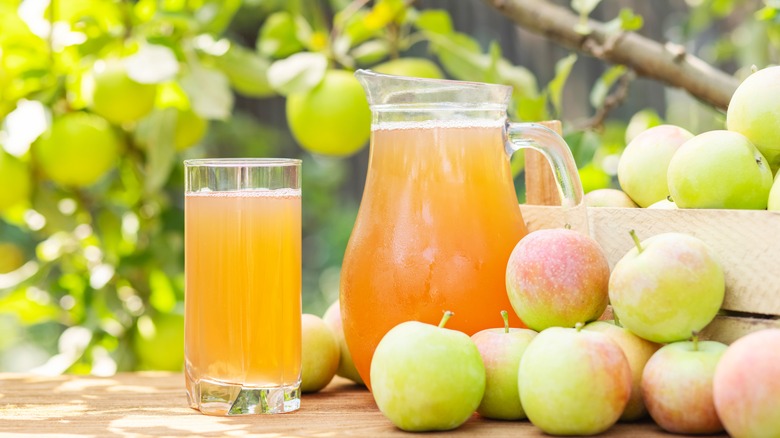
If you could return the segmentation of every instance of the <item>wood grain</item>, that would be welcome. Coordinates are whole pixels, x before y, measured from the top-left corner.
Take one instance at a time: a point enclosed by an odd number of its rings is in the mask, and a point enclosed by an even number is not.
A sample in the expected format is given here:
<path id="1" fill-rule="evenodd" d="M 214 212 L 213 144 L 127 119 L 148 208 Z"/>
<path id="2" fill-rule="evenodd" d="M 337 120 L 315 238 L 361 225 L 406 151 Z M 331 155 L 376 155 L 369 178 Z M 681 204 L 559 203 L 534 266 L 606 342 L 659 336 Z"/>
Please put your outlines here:
<path id="1" fill-rule="evenodd" d="M 724 269 L 727 287 L 723 310 L 773 316 L 780 316 L 780 286 L 778 264 L 780 260 L 780 247 L 777 243 L 777 233 L 780 228 L 780 212 L 741 210 L 669 210 L 593 207 L 587 209 L 591 235 L 602 245 L 611 267 L 634 245 L 628 231 L 634 229 L 641 240 L 665 232 L 679 232 L 693 235 L 703 240 L 713 249 Z M 529 230 L 563 226 L 564 219 L 560 208 L 540 206 L 522 205 L 521 209 Z"/>
<path id="2" fill-rule="evenodd" d="M 561 205 L 560 195 L 556 185 L 556 181 L 548 161 L 541 152 L 531 149 L 524 149 L 525 169 L 526 203 L 534 205 Z M 562 123 L 557 120 L 537 122 L 562 136 Z"/>
<path id="3" fill-rule="evenodd" d="M 109 377 L 67 376 L 47 377 L 11 374 L 0 374 L 0 437 L 131 437 L 191 436 L 318 437 L 357 436 L 371 437 L 412 436 L 397 429 L 379 412 L 369 391 L 338 377 L 325 389 L 318 394 L 304 395 L 301 409 L 295 413 L 263 416 L 215 417 L 203 415 L 187 407 L 182 374 L 158 373 L 127 373 Z M 425 433 L 425 437 L 453 436 L 532 437 L 548 437 L 527 421 L 511 422 L 486 420 L 475 414 L 468 422 L 456 430 L 443 433 Z M 669 437 L 660 428 L 649 422 L 633 424 L 617 424 L 602 437 Z"/>

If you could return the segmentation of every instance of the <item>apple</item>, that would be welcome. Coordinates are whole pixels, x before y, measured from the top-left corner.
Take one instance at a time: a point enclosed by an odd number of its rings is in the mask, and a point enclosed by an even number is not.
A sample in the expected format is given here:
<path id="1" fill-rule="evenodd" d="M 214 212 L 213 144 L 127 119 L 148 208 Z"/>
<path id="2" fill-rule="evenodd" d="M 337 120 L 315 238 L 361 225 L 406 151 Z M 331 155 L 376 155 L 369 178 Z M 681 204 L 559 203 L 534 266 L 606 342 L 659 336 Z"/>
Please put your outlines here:
<path id="1" fill-rule="evenodd" d="M 629 143 L 638 135 L 650 128 L 663 124 L 663 121 L 654 109 L 644 109 L 635 113 L 630 119 L 626 128 L 625 135 L 625 144 Z"/>
<path id="2" fill-rule="evenodd" d="M 774 182 L 770 191 L 767 209 L 773 211 L 780 211 L 780 183 L 777 182 L 780 181 L 780 176 L 775 176 Z M 780 175 L 779 171 L 777 175 Z"/>
<path id="3" fill-rule="evenodd" d="M 609 297 L 614 312 L 623 326 L 638 336 L 654 342 L 665 343 L 689 339 L 692 332 L 701 330 L 715 317 L 724 299 L 725 283 L 723 269 L 713 253 L 703 241 L 691 235 L 680 233 L 662 233 L 640 242 L 632 229 L 630 233 L 636 245 L 615 264 L 609 282 Z"/>
<path id="4" fill-rule="evenodd" d="M 518 373 L 518 384 L 521 403 L 530 421 L 546 433 L 556 435 L 591 435 L 603 432 L 617 422 L 630 397 L 632 381 L 630 366 L 622 349 L 605 334 L 581 329 L 583 325 L 579 322 L 575 328 L 552 327 L 541 332 L 531 341 L 521 358 Z"/>
<path id="5" fill-rule="evenodd" d="M 371 68 L 376 72 L 386 74 L 420 78 L 443 79 L 444 75 L 436 63 L 426 58 L 404 57 L 390 60 Z"/>
<path id="6" fill-rule="evenodd" d="M 638 135 L 626 146 L 618 162 L 617 176 L 622 190 L 637 204 L 642 207 L 647 207 L 654 203 L 667 198 L 670 193 L 667 184 L 667 170 L 673 156 L 681 145 L 694 136 L 688 131 L 675 125 L 660 125 L 648 129 Z"/>
<path id="7" fill-rule="evenodd" d="M 647 413 L 640 391 L 643 371 L 648 360 L 662 345 L 648 341 L 632 333 L 623 327 L 618 325 L 613 321 L 595 321 L 586 325 L 584 329 L 602 333 L 610 337 L 622 350 L 628 361 L 632 376 L 632 383 L 631 396 L 620 418 L 623 421 L 633 421 L 644 417 Z"/>
<path id="8" fill-rule="evenodd" d="M 339 345 L 340 355 L 339 365 L 336 374 L 351 380 L 362 385 L 364 383 L 357 371 L 346 343 L 341 316 L 339 301 L 335 301 L 328 308 L 322 318 L 335 335 Z"/>
<path id="9" fill-rule="evenodd" d="M 668 199 L 664 199 L 664 200 L 659 201 L 652 204 L 647 207 L 647 208 L 652 209 L 678 209 L 677 205 L 672 201 Z"/>
<path id="10" fill-rule="evenodd" d="M 741 133 L 751 141 L 767 159 L 772 169 L 777 170 L 780 165 L 780 107 L 777 103 L 780 99 L 780 65 L 760 70 L 747 77 L 733 94 L 728 107 L 726 123 L 728 130 Z"/>
<path id="11" fill-rule="evenodd" d="M 533 330 L 509 327 L 508 313 L 502 310 L 501 314 L 504 319 L 504 328 L 485 329 L 473 335 L 472 339 L 479 351 L 485 367 L 486 375 L 486 383 L 485 392 L 477 411 L 481 416 L 492 419 L 515 420 L 527 418 L 520 402 L 517 383 L 519 362 L 526 348 L 537 333 Z"/>
<path id="12" fill-rule="evenodd" d="M 370 368 L 370 378 L 373 395 L 379 409 L 396 427 L 406 431 L 420 431 L 451 430 L 463 424 L 477 409 L 485 391 L 486 379 L 485 368 L 478 349 L 470 337 L 459 331 L 443 328 L 452 313 L 447 311 L 438 326 L 415 321 L 404 322 L 391 329 L 380 341 L 374 353 Z"/>
<path id="13" fill-rule="evenodd" d="M 320 317 L 310 314 L 303 314 L 301 320 L 302 324 L 301 375 L 301 391 L 305 393 L 317 392 L 326 386 L 332 379 L 335 374 L 339 364 L 339 347 L 336 337 L 328 326 Z"/>
<path id="14" fill-rule="evenodd" d="M 642 376 L 641 393 L 651 417 L 664 430 L 679 434 L 714 434 L 722 431 L 723 427 L 716 412 L 713 397 L 713 378 L 716 367 L 727 346 L 719 342 L 711 341 L 698 341 L 695 335 L 692 341 L 684 341 L 671 343 L 660 348 L 647 362 Z"/>
<path id="15" fill-rule="evenodd" d="M 772 185 L 772 172 L 766 160 L 756 147 L 743 135 L 735 132 L 716 130 L 701 134 L 684 143 L 670 160 L 668 172 L 668 184 L 671 197 L 679 208 L 766 209 L 770 190 Z"/>
<path id="16" fill-rule="evenodd" d="M 780 437 L 780 328 L 758 330 L 738 339 L 728 347 L 715 370 L 713 386 L 715 408 L 728 434 L 736 438 L 747 437 Z"/>
<path id="17" fill-rule="evenodd" d="M 604 312 L 608 303 L 609 264 L 599 244 L 589 236 L 569 229 L 547 229 L 531 232 L 517 244 L 509 258 L 506 274 L 506 286 L 511 305 L 519 318 L 531 329 L 538 331 L 555 326 L 572 328 L 577 322 L 587 322 L 595 320 Z"/>
<path id="18" fill-rule="evenodd" d="M 621 190 L 605 188 L 607 189 L 598 189 L 587 193 L 584 197 L 585 204 L 590 207 L 617 207 L 634 208 L 638 207 L 630 197 Z"/>

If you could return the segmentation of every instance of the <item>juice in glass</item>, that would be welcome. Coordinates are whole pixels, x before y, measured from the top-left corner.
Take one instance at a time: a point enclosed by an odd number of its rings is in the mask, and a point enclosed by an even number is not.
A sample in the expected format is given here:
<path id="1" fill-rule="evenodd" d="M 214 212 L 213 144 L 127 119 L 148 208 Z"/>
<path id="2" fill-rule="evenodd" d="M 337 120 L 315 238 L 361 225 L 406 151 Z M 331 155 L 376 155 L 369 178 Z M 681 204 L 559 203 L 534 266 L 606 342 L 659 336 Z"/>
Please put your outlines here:
<path id="1" fill-rule="evenodd" d="M 299 188 L 253 188 L 239 190 L 191 191 L 185 195 L 185 260 L 186 282 L 185 317 L 185 370 L 190 404 L 204 413 L 222 415 L 295 411 L 298 406 L 301 360 L 301 198 Z"/>
<path id="2" fill-rule="evenodd" d="M 370 385 L 369 372 L 373 351 L 385 333 L 401 322 L 413 320 L 436 324 L 446 309 L 455 313 L 446 327 L 472 334 L 482 329 L 502 326 L 500 310 L 509 310 L 513 326 L 522 326 L 512 309 L 506 293 L 505 280 L 506 263 L 515 245 L 527 232 L 519 209 L 507 153 L 504 148 L 503 120 L 436 120 L 423 122 L 392 122 L 378 124 L 372 131 L 369 171 L 359 212 L 347 249 L 341 275 L 341 305 L 346 339 L 357 369 L 365 382 Z"/>

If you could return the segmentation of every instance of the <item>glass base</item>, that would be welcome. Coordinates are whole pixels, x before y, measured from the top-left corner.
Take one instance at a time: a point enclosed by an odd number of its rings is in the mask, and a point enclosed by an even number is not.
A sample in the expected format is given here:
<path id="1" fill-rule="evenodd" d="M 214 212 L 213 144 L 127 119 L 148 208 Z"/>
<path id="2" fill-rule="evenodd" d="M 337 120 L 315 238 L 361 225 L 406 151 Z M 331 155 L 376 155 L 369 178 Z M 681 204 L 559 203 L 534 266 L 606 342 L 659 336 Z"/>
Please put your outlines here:
<path id="1" fill-rule="evenodd" d="M 224 416 L 286 413 L 300 409 L 300 382 L 293 385 L 270 387 L 251 387 L 205 379 L 194 382 L 187 378 L 187 393 L 190 407 L 198 410 L 207 415 Z"/>

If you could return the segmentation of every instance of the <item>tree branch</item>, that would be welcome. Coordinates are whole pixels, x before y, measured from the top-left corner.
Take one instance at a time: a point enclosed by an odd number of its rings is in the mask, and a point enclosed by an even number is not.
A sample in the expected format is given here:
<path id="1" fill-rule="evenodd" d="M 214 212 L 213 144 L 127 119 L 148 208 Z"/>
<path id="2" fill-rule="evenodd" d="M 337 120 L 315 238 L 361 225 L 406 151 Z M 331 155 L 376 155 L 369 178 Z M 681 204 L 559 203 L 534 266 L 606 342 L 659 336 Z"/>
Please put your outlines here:
<path id="1" fill-rule="evenodd" d="M 484 0 L 520 26 L 533 33 L 541 35 L 561 45 L 611 63 L 624 65 L 635 71 L 637 75 L 659 80 L 671 86 L 685 89 L 693 96 L 722 110 L 726 109 L 733 93 L 739 84 L 737 79 L 715 68 L 698 58 L 685 52 L 684 47 L 668 43 L 664 45 L 633 32 L 623 32 L 616 34 L 610 31 L 604 23 L 592 20 L 587 21 L 591 32 L 585 36 L 574 29 L 580 21 L 579 17 L 566 8 L 553 4 L 546 0 Z"/>

